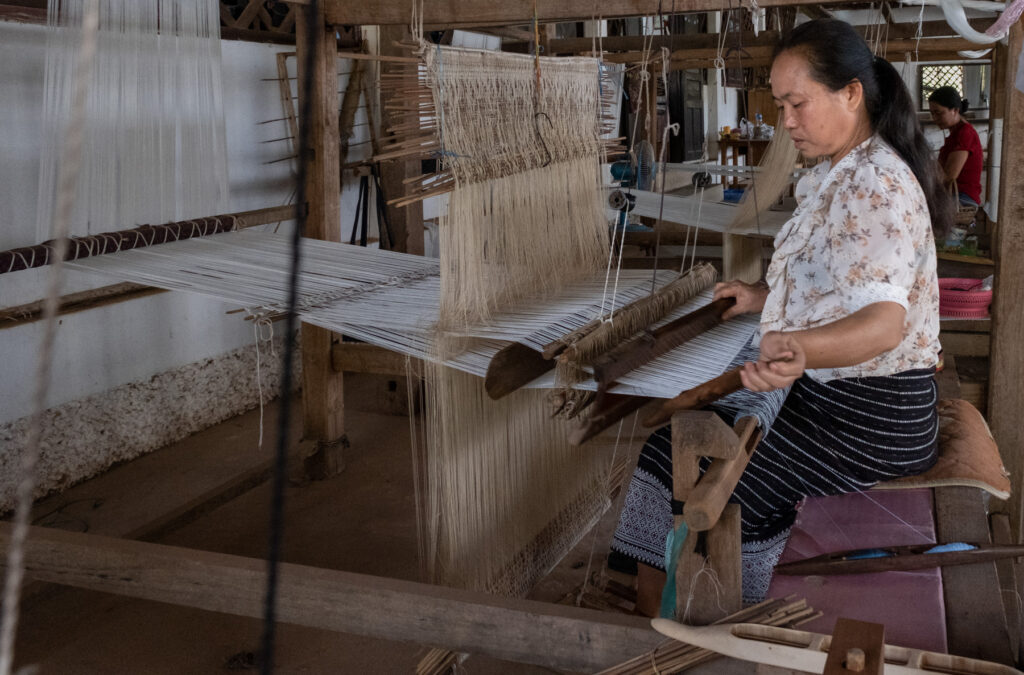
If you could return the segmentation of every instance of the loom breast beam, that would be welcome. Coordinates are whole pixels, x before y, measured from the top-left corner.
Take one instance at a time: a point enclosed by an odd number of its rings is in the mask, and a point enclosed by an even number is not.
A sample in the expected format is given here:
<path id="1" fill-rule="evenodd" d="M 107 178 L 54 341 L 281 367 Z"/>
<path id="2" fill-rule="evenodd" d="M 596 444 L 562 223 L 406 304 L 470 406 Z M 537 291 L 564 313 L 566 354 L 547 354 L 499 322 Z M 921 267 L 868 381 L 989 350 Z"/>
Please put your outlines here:
<path id="1" fill-rule="evenodd" d="M 485 388 L 491 398 L 496 400 L 527 384 L 555 367 L 553 358 L 564 353 L 573 360 L 586 360 L 576 350 L 591 337 L 599 337 L 610 342 L 616 334 L 611 324 L 604 324 L 600 319 L 596 319 L 545 345 L 541 352 L 528 348 L 517 342 L 500 351 L 489 364 L 485 381 Z M 699 267 L 681 276 L 650 294 L 633 301 L 615 312 L 622 322 L 614 325 L 625 333 L 630 333 L 646 323 L 660 321 L 672 308 L 690 299 L 713 283 L 716 274 L 710 266 Z M 697 310 L 678 320 L 683 323 L 694 319 L 702 310 Z M 591 345 L 583 351 L 589 353 L 607 343 L 599 341 Z"/>
<path id="2" fill-rule="evenodd" d="M 610 394 L 605 390 L 619 377 L 721 323 L 721 315 L 736 303 L 734 298 L 722 298 L 661 327 L 650 334 L 605 354 L 594 365 L 594 377 L 599 386 L 599 398 L 592 406 L 590 417 L 570 434 L 570 442 L 576 445 L 582 444 L 627 415 L 638 410 L 651 401 L 651 398 Z M 674 399 L 678 405 L 672 411 L 700 407 L 738 389 L 742 384 L 726 391 L 739 378 L 737 370 L 731 379 L 728 373 L 681 394 Z"/>

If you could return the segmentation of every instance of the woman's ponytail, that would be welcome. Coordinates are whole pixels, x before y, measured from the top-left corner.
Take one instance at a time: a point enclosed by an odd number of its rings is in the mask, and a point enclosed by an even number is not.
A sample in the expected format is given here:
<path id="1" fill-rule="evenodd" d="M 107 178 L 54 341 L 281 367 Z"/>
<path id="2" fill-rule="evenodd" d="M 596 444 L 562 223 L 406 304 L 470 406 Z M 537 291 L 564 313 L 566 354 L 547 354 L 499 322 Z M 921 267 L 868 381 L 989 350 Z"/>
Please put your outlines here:
<path id="1" fill-rule="evenodd" d="M 874 57 L 872 66 L 877 84 L 878 95 L 868 100 L 868 109 L 875 131 L 896 150 L 918 179 L 926 198 L 934 229 L 939 232 L 946 232 L 953 219 L 952 201 L 939 179 L 936 162 L 922 131 L 913 101 L 902 78 L 896 69 L 884 58 Z"/>

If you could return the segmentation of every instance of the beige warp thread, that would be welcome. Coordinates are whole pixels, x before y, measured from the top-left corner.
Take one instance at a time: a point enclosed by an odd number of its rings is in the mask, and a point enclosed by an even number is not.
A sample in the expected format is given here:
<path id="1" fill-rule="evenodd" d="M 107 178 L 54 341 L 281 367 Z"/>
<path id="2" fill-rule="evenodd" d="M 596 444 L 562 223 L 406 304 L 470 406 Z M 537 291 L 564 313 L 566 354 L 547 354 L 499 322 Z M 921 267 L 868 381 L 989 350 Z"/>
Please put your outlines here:
<path id="1" fill-rule="evenodd" d="M 534 59 L 528 56 L 424 45 L 421 53 L 433 101 L 442 168 L 455 178 L 446 216 L 440 222 L 441 286 L 440 316 L 434 349 L 439 361 L 473 344 L 452 334 L 470 322 L 486 322 L 495 310 L 526 298 L 539 299 L 573 281 L 600 275 L 608 255 L 608 228 L 601 192 L 601 163 L 603 156 L 600 68 L 597 59 L 541 59 L 542 86 L 538 94 Z M 607 458 L 589 448 L 582 450 L 568 444 L 566 427 L 546 414 L 542 391 L 523 389 L 495 402 L 486 395 L 481 378 L 433 363 L 427 367 L 428 382 L 425 454 L 417 463 L 422 470 L 422 544 L 429 578 L 437 583 L 516 596 L 524 595 L 601 515 L 608 503 L 603 477 Z"/>
<path id="2" fill-rule="evenodd" d="M 515 300 L 556 290 L 571 281 L 593 276 L 600 270 L 608 251 L 608 232 L 601 190 L 602 125 L 601 74 L 598 60 L 586 58 L 541 59 L 542 87 L 538 96 L 534 59 L 530 56 L 431 46 L 423 46 L 424 80 L 431 91 L 442 168 L 453 176 L 456 188 L 450 193 L 447 216 L 439 223 L 442 272 L 441 323 L 450 326 L 486 320 L 494 310 Z"/>
<path id="3" fill-rule="evenodd" d="M 779 124 L 757 170 L 752 175 L 751 186 L 746 190 L 738 206 L 736 215 L 726 229 L 732 231 L 757 227 L 760 215 L 767 211 L 779 198 L 792 182 L 792 176 L 799 154 L 784 126 Z"/>

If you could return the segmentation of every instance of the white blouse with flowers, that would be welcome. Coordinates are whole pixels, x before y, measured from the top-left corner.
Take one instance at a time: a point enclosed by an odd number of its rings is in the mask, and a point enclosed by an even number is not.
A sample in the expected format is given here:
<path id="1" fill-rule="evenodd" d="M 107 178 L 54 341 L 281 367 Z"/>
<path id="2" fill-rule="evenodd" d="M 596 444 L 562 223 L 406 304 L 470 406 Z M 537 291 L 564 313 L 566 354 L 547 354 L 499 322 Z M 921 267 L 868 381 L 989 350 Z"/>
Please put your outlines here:
<path id="1" fill-rule="evenodd" d="M 807 374 L 820 381 L 842 378 L 889 375 L 911 369 L 935 366 L 938 360 L 939 300 L 935 249 L 928 209 L 923 191 L 909 167 L 887 143 L 875 136 L 853 149 L 833 167 L 825 160 L 802 178 L 796 188 L 798 207 L 775 239 L 775 251 L 766 276 L 770 291 L 761 318 L 761 332 L 809 329 L 841 319 L 874 302 L 894 301 L 907 309 L 902 340 L 897 347 L 857 366 L 827 369 L 808 369 Z"/>

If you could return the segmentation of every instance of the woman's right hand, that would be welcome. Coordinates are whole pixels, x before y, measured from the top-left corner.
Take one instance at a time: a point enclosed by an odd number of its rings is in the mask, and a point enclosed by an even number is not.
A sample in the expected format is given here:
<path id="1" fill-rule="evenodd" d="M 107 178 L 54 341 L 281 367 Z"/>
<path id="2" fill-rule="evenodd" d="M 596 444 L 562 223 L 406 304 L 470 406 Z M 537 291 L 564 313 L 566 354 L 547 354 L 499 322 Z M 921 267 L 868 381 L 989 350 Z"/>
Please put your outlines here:
<path id="1" fill-rule="evenodd" d="M 767 285 L 762 282 L 751 284 L 736 280 L 727 282 L 722 282 L 715 285 L 713 299 L 732 297 L 736 299 L 736 304 L 722 315 L 722 319 L 725 320 L 741 314 L 762 312 L 769 292 Z"/>

